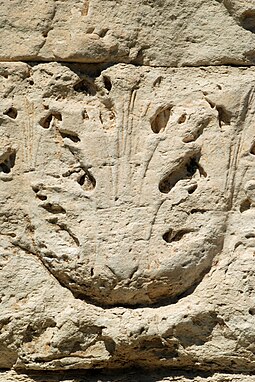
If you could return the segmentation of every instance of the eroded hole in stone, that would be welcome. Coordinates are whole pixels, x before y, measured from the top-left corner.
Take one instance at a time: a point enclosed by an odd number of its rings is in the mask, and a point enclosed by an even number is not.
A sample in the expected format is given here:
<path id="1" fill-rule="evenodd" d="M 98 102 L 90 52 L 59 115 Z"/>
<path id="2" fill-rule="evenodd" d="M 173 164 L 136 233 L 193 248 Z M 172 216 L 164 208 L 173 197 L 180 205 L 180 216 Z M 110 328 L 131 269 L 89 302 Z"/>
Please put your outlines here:
<path id="1" fill-rule="evenodd" d="M 98 34 L 101 38 L 105 37 L 107 33 L 109 30 L 108 28 L 104 28 L 101 30 L 100 31 Z"/>
<path id="2" fill-rule="evenodd" d="M 103 76 L 103 80 L 105 88 L 110 92 L 112 88 L 112 84 L 110 79 L 111 78 L 107 76 Z"/>
<path id="3" fill-rule="evenodd" d="M 42 209 L 43 208 L 47 211 L 54 214 L 58 214 L 60 213 L 65 214 L 66 212 L 66 211 L 63 207 L 58 204 L 47 203 L 47 204 L 42 205 Z"/>
<path id="4" fill-rule="evenodd" d="M 241 18 L 240 21 L 241 26 L 245 29 L 253 33 L 255 33 L 255 10 L 250 10 L 243 13 Z"/>
<path id="5" fill-rule="evenodd" d="M 235 244 L 234 249 L 235 250 L 242 245 L 244 244 L 240 241 L 239 241 Z"/>
<path id="6" fill-rule="evenodd" d="M 45 220 L 52 224 L 57 224 L 58 220 L 58 217 L 54 217 L 56 216 L 48 218 Z"/>
<path id="7" fill-rule="evenodd" d="M 101 110 L 99 113 L 99 119 L 102 125 L 103 125 L 103 120 Z"/>
<path id="8" fill-rule="evenodd" d="M 36 193 L 40 191 L 40 190 L 39 186 L 32 186 L 32 190 Z"/>
<path id="9" fill-rule="evenodd" d="M 82 186 L 84 190 L 89 191 L 93 190 L 96 186 L 96 181 L 94 177 L 92 175 L 87 169 L 78 179 L 77 182 Z"/>
<path id="10" fill-rule="evenodd" d="M 160 192 L 165 193 L 169 193 L 174 186 L 181 180 L 186 179 L 191 179 L 198 169 L 200 174 L 201 175 L 206 176 L 206 174 L 198 162 L 199 160 L 200 159 L 196 156 L 189 159 L 188 162 L 184 162 L 180 167 L 166 175 L 160 182 L 159 184 L 159 188 Z M 195 191 L 198 185 L 194 184 L 190 189 L 189 193 L 191 193 Z"/>
<path id="11" fill-rule="evenodd" d="M 44 31 L 43 30 L 42 35 L 45 39 L 46 38 L 48 37 L 48 32 L 49 34 L 50 29 L 48 29 Z"/>
<path id="12" fill-rule="evenodd" d="M 12 168 L 14 167 L 16 158 L 16 150 L 12 149 L 6 151 L 0 158 L 0 172 L 6 173 L 10 173 Z"/>
<path id="13" fill-rule="evenodd" d="M 255 234 L 253 233 L 248 233 L 250 234 L 246 234 L 245 237 L 247 239 L 254 239 L 255 238 Z"/>
<path id="14" fill-rule="evenodd" d="M 198 163 L 196 158 L 191 158 L 189 162 L 186 164 L 187 174 L 188 178 L 189 176 L 193 176 L 197 170 L 198 169 L 199 169 Z"/>
<path id="15" fill-rule="evenodd" d="M 110 338 L 106 338 L 104 339 L 105 345 L 106 350 L 111 354 L 112 357 L 114 354 L 116 349 L 116 345 L 115 341 Z"/>
<path id="16" fill-rule="evenodd" d="M 63 138 L 67 138 L 76 143 L 81 141 L 80 140 L 80 139 L 77 133 L 67 130 L 65 130 L 61 129 L 60 133 L 62 137 Z"/>
<path id="17" fill-rule="evenodd" d="M 170 117 L 171 109 L 170 107 L 167 108 L 159 110 L 150 120 L 151 124 L 151 128 L 153 132 L 157 134 L 161 131 L 164 131 L 168 122 Z"/>
<path id="18" fill-rule="evenodd" d="M 217 106 L 216 104 L 216 109 L 218 112 L 218 116 L 220 127 L 224 124 L 225 125 L 230 125 L 231 119 L 231 114 L 222 106 Z"/>
<path id="19" fill-rule="evenodd" d="M 17 109 L 13 107 L 10 107 L 10 108 L 3 113 L 3 114 L 8 116 L 9 117 L 13 119 L 16 119 L 18 114 Z"/>
<path id="20" fill-rule="evenodd" d="M 189 229 L 183 229 L 176 231 L 172 230 L 174 229 L 170 229 L 162 236 L 164 241 L 168 242 L 167 243 L 180 241 L 184 236 L 185 235 L 193 231 Z"/>
<path id="21" fill-rule="evenodd" d="M 242 213 L 250 209 L 251 207 L 251 203 L 249 199 L 247 199 L 243 201 L 240 206 L 240 212 Z"/>
<path id="22" fill-rule="evenodd" d="M 86 29 L 86 34 L 91 34 L 95 31 L 95 27 L 91 26 L 90 28 L 89 25 Z"/>
<path id="23" fill-rule="evenodd" d="M 87 94 L 85 95 L 89 95 L 93 96 L 96 95 L 96 90 L 95 86 L 92 81 L 93 80 L 83 79 L 78 82 L 78 83 L 74 85 L 74 90 L 77 92 L 81 92 Z"/>
<path id="24" fill-rule="evenodd" d="M 56 255 L 53 253 L 48 251 L 48 252 L 45 253 L 45 257 L 48 259 L 56 259 Z"/>
<path id="25" fill-rule="evenodd" d="M 45 195 L 37 194 L 36 197 L 41 200 L 43 201 L 47 200 L 47 196 Z"/>
<path id="26" fill-rule="evenodd" d="M 207 98 L 206 99 L 206 100 L 212 108 L 217 110 L 218 114 L 218 118 L 220 127 L 222 127 L 222 125 L 230 125 L 231 121 L 231 117 L 232 117 L 231 113 L 222 105 L 218 105 L 213 102 Z"/>
<path id="27" fill-rule="evenodd" d="M 187 115 L 188 114 L 184 113 L 179 117 L 178 122 L 178 124 L 181 124 L 185 122 L 187 118 Z"/>
<path id="28" fill-rule="evenodd" d="M 58 121 L 62 121 L 62 117 L 61 113 L 57 112 L 53 112 L 49 114 L 46 117 L 41 119 L 39 123 L 45 129 L 49 129 L 54 118 L 58 120 Z"/>
<path id="29" fill-rule="evenodd" d="M 83 175 L 79 177 L 78 182 L 81 186 L 84 185 L 86 176 L 86 174 L 83 174 Z"/>
<path id="30" fill-rule="evenodd" d="M 195 192 L 198 186 L 197 184 L 192 184 L 194 185 L 190 185 L 190 187 L 188 189 L 188 193 L 191 194 Z"/>
<path id="31" fill-rule="evenodd" d="M 169 243 L 171 240 L 172 235 L 173 231 L 174 230 L 170 229 L 168 231 L 164 233 L 162 237 L 165 242 Z"/>
<path id="32" fill-rule="evenodd" d="M 164 77 L 160 76 L 158 77 L 157 77 L 155 81 L 153 83 L 153 87 L 157 87 L 160 86 L 161 82 L 162 82 L 163 78 Z"/>
<path id="33" fill-rule="evenodd" d="M 192 214 L 201 213 L 202 214 L 208 211 L 204 210 L 205 209 L 193 209 L 189 212 Z"/>
<path id="34" fill-rule="evenodd" d="M 89 117 L 87 111 L 84 109 L 82 113 L 82 118 L 86 120 L 90 118 Z"/>
<path id="35" fill-rule="evenodd" d="M 250 152 L 252 155 L 255 155 L 255 142 L 254 141 L 251 147 Z"/>
<path id="36" fill-rule="evenodd" d="M 41 191 L 39 186 L 32 186 L 32 189 L 35 193 L 37 198 L 43 201 L 47 200 L 47 196 L 40 193 L 39 192 Z"/>
<path id="37" fill-rule="evenodd" d="M 255 315 L 255 307 L 251 307 L 249 310 L 249 314 L 251 315 Z"/>
<path id="38" fill-rule="evenodd" d="M 6 72 L 4 68 L 3 70 L 4 71 L 0 73 L 0 75 L 6 79 L 8 79 L 9 75 L 7 71 Z"/>
<path id="39" fill-rule="evenodd" d="M 212 101 L 206 97 L 205 98 L 205 99 L 213 110 L 214 109 L 216 108 L 216 104 Z M 203 93 L 205 96 L 209 94 L 207 92 L 203 92 Z"/>
<path id="40" fill-rule="evenodd" d="M 40 123 L 43 128 L 48 129 L 50 126 L 51 121 L 52 121 L 53 116 L 51 113 L 49 116 L 42 121 L 42 123 Z"/>

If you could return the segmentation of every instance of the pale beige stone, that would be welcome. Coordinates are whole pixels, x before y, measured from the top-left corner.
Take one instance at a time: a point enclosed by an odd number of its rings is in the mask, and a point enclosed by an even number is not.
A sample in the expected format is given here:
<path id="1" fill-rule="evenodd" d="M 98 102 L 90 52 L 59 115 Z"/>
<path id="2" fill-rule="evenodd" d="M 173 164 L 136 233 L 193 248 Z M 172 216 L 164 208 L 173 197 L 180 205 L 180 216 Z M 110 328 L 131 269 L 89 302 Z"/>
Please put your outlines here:
<path id="1" fill-rule="evenodd" d="M 229 123 L 233 113 L 221 105 L 226 93 L 219 90 L 213 95 L 220 98 L 215 102 L 203 94 L 204 80 L 198 69 L 192 82 L 186 85 L 186 90 L 182 90 L 183 84 L 179 77 L 185 72 L 165 73 L 165 79 L 160 84 L 159 73 L 121 66 L 105 71 L 94 83 L 89 79 L 79 83 L 75 73 L 57 64 L 34 66 L 34 74 L 26 80 L 30 87 L 25 96 L 17 90 L 9 106 L 7 97 L 3 118 L 7 124 L 6 132 L 3 136 L 2 179 L 15 196 L 15 189 L 20 192 L 22 185 L 26 188 L 22 193 L 29 225 L 24 232 L 24 226 L 13 228 L 14 244 L 35 253 L 60 281 L 75 293 L 101 305 L 131 305 L 155 303 L 165 298 L 174 298 L 186 291 L 202 278 L 209 268 L 215 255 L 221 252 L 231 194 L 233 170 L 229 168 L 231 143 L 238 127 Z M 10 138 L 9 122 L 18 126 Z M 171 81 L 177 85 L 173 92 Z M 15 171 L 21 172 L 15 180 Z M 44 74 L 48 76 L 48 88 Z M 26 113 L 25 122 L 21 113 Z M 19 142 L 22 130 L 23 141 Z M 17 116 L 10 115 L 16 110 Z M 8 172 L 15 164 L 15 169 Z M 144 79 L 139 87 L 143 75 Z"/>
<path id="2" fill-rule="evenodd" d="M 1 229 L 0 286 L 1 296 L 0 367 L 29 373 L 50 371 L 86 369 L 106 369 L 138 366 L 160 368 L 164 367 L 187 370 L 237 373 L 233 380 L 250 380 L 239 373 L 255 372 L 254 344 L 254 245 L 254 160 L 254 69 L 224 67 L 164 69 L 118 64 L 105 69 L 99 66 L 49 64 L 1 63 L 1 119 L 0 176 Z M 29 377 L 8 373 L 1 376 L 5 380 L 29 381 Z M 220 374 L 204 380 L 220 381 L 226 378 Z"/>
<path id="3" fill-rule="evenodd" d="M 0 382 L 161 382 L 166 381 L 193 382 L 254 381 L 255 361 L 254 329 L 255 323 L 255 127 L 254 123 L 255 93 L 255 6 L 253 0 L 67 0 L 14 0 L 0 2 L 0 305 Z"/>
<path id="4" fill-rule="evenodd" d="M 42 2 L 38 0 L 1 1 L 1 10 L 0 23 L 1 27 L 0 46 L 0 60 L 47 60 L 83 62 L 125 62 L 155 66 L 190 66 L 226 64 L 242 65 L 254 64 L 255 50 L 255 8 L 253 0 L 187 0 L 183 1 L 163 0 L 81 0 L 57 1 L 49 0 Z"/>

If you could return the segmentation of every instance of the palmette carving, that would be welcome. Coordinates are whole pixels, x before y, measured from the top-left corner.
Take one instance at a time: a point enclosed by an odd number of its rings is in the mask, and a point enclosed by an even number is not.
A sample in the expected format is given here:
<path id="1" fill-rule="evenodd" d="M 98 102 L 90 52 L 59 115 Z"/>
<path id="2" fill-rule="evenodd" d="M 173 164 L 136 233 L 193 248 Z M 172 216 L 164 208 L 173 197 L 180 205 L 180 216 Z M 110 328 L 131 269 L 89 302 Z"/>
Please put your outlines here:
<path id="1" fill-rule="evenodd" d="M 193 101 L 185 100 L 167 105 L 153 105 L 153 99 L 144 101 L 138 85 L 124 93 L 116 83 L 111 90 L 104 89 L 107 77 L 109 88 L 110 78 L 102 75 L 95 84 L 88 80 L 79 89 L 74 83 L 73 100 L 77 99 L 75 106 L 65 100 L 26 101 L 35 110 L 27 131 L 28 147 L 23 151 L 34 158 L 33 172 L 26 177 L 31 181 L 31 201 L 28 214 L 32 228 L 31 237 L 24 236 L 23 240 L 31 246 L 36 254 L 61 283 L 69 288 L 78 296 L 101 305 L 126 305 L 151 304 L 165 298 L 176 298 L 198 282 L 210 268 L 214 256 L 222 249 L 226 218 L 228 191 L 225 187 L 226 180 L 213 171 L 210 164 L 220 159 L 222 173 L 227 174 L 229 155 L 220 147 L 211 152 L 206 145 L 220 139 L 225 146 L 229 146 L 229 137 L 220 129 L 217 110 L 203 97 Z M 210 206 L 202 209 L 203 199 L 210 200 Z M 78 98 L 76 89 L 83 95 Z M 29 135 L 34 135 L 34 139 L 30 142 Z"/>
<path id="2" fill-rule="evenodd" d="M 225 353 L 231 355 L 229 340 L 239 330 L 225 318 L 221 293 L 225 281 L 229 290 L 243 262 L 244 272 L 254 253 L 254 141 L 253 108 L 254 71 L 234 68 L 190 69 L 192 76 L 187 75 L 188 69 L 146 69 L 117 65 L 96 73 L 93 68 L 53 64 L 29 65 L 4 64 L 2 83 L 3 101 L 1 120 L 2 137 L 0 159 L 1 232 L 3 253 L 22 253 L 30 257 L 52 277 L 73 294 L 71 301 L 78 313 L 77 321 L 68 324 L 72 331 L 69 339 L 64 323 L 71 314 L 67 307 L 51 319 L 23 330 L 24 347 L 18 358 L 17 367 L 38 368 L 82 368 L 99 367 L 106 362 L 112 366 L 135 362 L 146 365 L 146 359 L 154 365 L 194 365 L 200 357 L 204 357 L 203 369 L 212 358 L 216 369 L 220 367 L 220 356 L 213 358 L 214 337 L 221 336 Z M 251 339 L 248 335 L 240 341 L 242 349 L 251 349 Z M 242 280 L 251 288 L 253 280 L 251 276 Z M 226 355 L 227 367 L 232 368 L 232 356 Z M 83 324 L 87 310 L 92 316 Z M 250 306 L 249 316 L 251 321 L 254 307 Z M 144 318 L 135 327 L 140 313 Z M 113 330 L 118 321 L 118 334 Z M 211 297 L 217 292 L 217 302 Z M 149 329 L 151 320 L 157 323 Z M 0 266 L 5 267 L 6 256 Z M 44 348 L 46 337 L 49 344 Z M 75 360 L 68 359 L 71 353 Z"/>

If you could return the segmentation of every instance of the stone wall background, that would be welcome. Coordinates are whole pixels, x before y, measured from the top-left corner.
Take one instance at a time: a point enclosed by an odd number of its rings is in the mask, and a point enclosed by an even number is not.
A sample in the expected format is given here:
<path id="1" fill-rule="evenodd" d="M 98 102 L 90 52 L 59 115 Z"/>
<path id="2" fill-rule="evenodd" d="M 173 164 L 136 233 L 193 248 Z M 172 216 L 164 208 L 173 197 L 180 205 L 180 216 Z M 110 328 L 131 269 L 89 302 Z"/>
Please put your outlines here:
<path id="1" fill-rule="evenodd" d="M 0 381 L 44 382 L 119 381 L 253 381 L 255 367 L 254 348 L 255 302 L 254 298 L 255 214 L 255 142 L 254 107 L 255 1 L 219 0 L 84 0 L 14 0 L 0 2 L 0 106 L 0 366 Z"/>

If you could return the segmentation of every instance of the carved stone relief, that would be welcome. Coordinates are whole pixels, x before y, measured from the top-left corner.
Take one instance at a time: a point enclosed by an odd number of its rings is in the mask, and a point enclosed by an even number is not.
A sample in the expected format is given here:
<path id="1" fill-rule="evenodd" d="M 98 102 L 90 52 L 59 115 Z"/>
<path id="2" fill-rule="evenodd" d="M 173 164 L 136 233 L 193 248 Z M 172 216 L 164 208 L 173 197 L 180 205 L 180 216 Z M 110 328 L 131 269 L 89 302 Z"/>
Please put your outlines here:
<path id="1" fill-rule="evenodd" d="M 250 68 L 150 68 L 121 64 L 109 66 L 48 63 L 37 64 L 1 63 L 1 136 L 0 159 L 1 247 L 0 278 L 2 298 L 0 349 L 3 355 L 0 360 L 1 368 L 13 367 L 17 370 L 60 370 L 122 367 L 126 366 L 167 367 L 213 371 L 254 371 L 254 278 L 253 265 L 255 240 L 254 223 L 255 189 L 254 70 Z"/>

